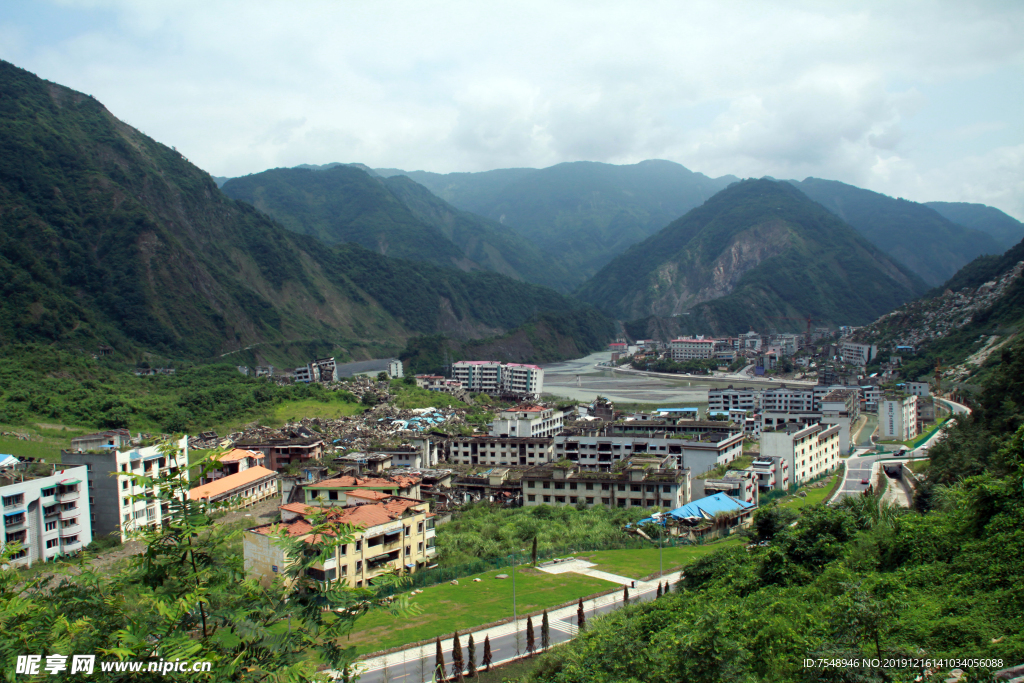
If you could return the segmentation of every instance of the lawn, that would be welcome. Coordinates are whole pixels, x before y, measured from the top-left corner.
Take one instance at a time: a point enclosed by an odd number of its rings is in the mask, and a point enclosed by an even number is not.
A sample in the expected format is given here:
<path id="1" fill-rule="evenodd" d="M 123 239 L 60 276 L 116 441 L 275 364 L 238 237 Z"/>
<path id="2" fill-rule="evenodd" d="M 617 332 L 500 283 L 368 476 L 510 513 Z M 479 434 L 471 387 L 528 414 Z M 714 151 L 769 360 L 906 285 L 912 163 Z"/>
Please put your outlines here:
<path id="1" fill-rule="evenodd" d="M 915 473 L 919 473 L 926 472 L 930 466 L 930 460 L 926 459 L 919 460 L 914 460 L 907 463 L 910 469 Z"/>
<path id="2" fill-rule="evenodd" d="M 596 564 L 595 569 L 631 578 L 638 579 L 657 573 L 660 567 L 659 548 L 655 548 L 599 551 L 585 555 L 576 555 L 580 558 Z M 668 573 L 676 570 L 702 556 L 726 547 L 740 545 L 743 541 L 736 537 L 732 537 L 709 544 L 667 548 L 663 548 L 664 564 L 664 571 Z"/>
<path id="3" fill-rule="evenodd" d="M 826 499 L 832 488 L 833 478 L 830 476 L 824 480 L 824 486 L 820 488 L 813 488 L 803 487 L 798 489 L 797 493 L 802 492 L 806 493 L 806 497 L 801 497 L 797 495 L 789 496 L 785 498 L 780 502 L 780 506 L 796 510 L 823 503 Z"/>
<path id="4" fill-rule="evenodd" d="M 381 612 L 368 615 L 357 622 L 349 642 L 357 646 L 360 653 L 368 653 L 466 630 L 512 616 L 512 579 L 499 580 L 494 577 L 510 570 L 504 569 L 459 579 L 459 585 L 443 584 L 425 588 L 422 593 L 411 598 L 411 604 L 420 607 L 420 614 L 400 617 Z M 516 577 L 517 606 L 519 614 L 549 608 L 615 587 L 613 583 L 574 573 L 550 574 L 529 568 L 519 568 Z M 482 578 L 480 583 L 473 582 L 472 578 Z"/>

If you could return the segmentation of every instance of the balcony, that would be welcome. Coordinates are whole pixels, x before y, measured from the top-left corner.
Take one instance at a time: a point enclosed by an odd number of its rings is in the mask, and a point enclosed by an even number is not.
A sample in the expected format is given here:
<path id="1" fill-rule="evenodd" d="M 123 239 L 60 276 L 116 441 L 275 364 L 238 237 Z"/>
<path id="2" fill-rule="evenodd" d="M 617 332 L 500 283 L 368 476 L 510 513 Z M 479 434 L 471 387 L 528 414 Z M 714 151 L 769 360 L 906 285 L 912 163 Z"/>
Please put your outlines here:
<path id="1" fill-rule="evenodd" d="M 43 508 L 43 513 L 44 517 L 57 515 L 60 511 L 59 505 L 51 505 L 53 506 Z"/>
<path id="2" fill-rule="evenodd" d="M 76 533 L 81 530 L 81 524 L 77 522 L 66 526 L 61 526 L 60 531 L 60 535 L 63 536 L 66 534 L 70 535 Z"/>
<path id="3" fill-rule="evenodd" d="M 71 501 L 78 500 L 80 496 L 80 491 L 76 490 L 68 490 L 70 491 L 61 492 L 56 495 L 56 500 L 62 503 Z"/>
<path id="4" fill-rule="evenodd" d="M 434 528 L 427 528 L 425 532 L 426 539 L 430 539 L 436 537 L 436 529 Z"/>

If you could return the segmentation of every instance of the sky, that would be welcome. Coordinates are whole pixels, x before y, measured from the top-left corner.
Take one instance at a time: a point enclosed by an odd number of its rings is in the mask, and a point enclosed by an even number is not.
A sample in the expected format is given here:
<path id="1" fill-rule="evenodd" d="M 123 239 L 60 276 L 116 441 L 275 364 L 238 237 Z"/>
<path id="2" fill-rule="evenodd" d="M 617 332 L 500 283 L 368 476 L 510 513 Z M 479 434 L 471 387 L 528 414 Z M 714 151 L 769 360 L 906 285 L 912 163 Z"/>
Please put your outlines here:
<path id="1" fill-rule="evenodd" d="M 665 158 L 711 176 L 827 178 L 918 201 L 964 201 L 990 204 L 1024 221 L 1024 2 L 777 2 L 599 2 L 433 2 L 429 0 L 260 2 L 121 0 L 5 1 L 0 17 L 0 57 L 50 80 L 94 96 L 114 115 L 181 153 L 214 176 L 235 176 L 305 163 L 360 162 L 369 166 L 445 172 L 545 166 L 579 160 L 624 164 Z"/>

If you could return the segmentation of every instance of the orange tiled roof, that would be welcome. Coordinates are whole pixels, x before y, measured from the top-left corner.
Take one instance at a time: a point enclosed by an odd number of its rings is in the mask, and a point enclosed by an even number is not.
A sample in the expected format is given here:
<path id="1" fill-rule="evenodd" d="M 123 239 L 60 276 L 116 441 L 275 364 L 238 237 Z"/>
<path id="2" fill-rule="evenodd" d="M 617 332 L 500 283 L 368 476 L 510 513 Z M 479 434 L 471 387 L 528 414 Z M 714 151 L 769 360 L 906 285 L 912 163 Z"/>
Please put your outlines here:
<path id="1" fill-rule="evenodd" d="M 301 515 L 311 515 L 318 512 L 326 514 L 326 519 L 331 522 L 350 524 L 365 530 L 400 518 L 407 509 L 423 503 L 414 499 L 391 497 L 386 502 L 337 508 L 309 506 L 301 503 L 293 503 L 280 506 L 280 509 L 297 513 Z M 289 536 L 299 536 L 310 533 L 312 526 L 304 519 L 299 519 L 282 525 L 286 529 Z M 278 525 L 272 524 L 250 530 L 265 535 L 270 535 Z M 313 538 L 306 541 L 314 542 Z"/>
<path id="2" fill-rule="evenodd" d="M 388 498 L 389 494 L 374 490 L 369 490 L 357 489 L 344 492 L 346 496 L 349 497 L 361 498 L 371 500 L 382 500 Z"/>
<path id="3" fill-rule="evenodd" d="M 189 499 L 194 500 L 207 499 L 247 485 L 268 476 L 277 476 L 275 472 L 260 466 L 256 466 L 235 474 L 230 475 L 198 487 L 189 490 Z"/>
<path id="4" fill-rule="evenodd" d="M 404 475 L 397 475 L 391 478 L 361 478 L 348 475 L 325 480 L 307 486 L 307 488 L 330 488 L 363 487 L 379 488 L 384 487 L 406 487 L 414 485 L 420 481 L 420 476 Z"/>
<path id="5" fill-rule="evenodd" d="M 259 459 L 265 458 L 262 453 L 241 449 L 235 448 L 222 454 L 216 458 L 217 461 L 223 463 L 237 462 L 245 458 L 251 457 Z"/>

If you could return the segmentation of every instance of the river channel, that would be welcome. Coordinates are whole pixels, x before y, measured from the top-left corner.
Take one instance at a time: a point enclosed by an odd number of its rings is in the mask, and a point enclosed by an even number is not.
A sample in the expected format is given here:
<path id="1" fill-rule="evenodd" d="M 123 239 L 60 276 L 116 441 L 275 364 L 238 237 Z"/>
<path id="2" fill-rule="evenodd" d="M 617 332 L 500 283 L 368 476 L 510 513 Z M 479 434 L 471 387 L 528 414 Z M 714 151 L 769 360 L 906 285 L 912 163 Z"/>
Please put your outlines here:
<path id="1" fill-rule="evenodd" d="M 610 361 L 611 351 L 595 353 L 583 358 L 563 362 L 544 364 L 544 393 L 589 403 L 599 395 L 615 402 L 671 404 L 680 406 L 706 404 L 708 399 L 708 390 L 715 387 L 744 386 L 744 379 L 721 379 L 689 377 L 673 378 L 617 372 L 601 367 L 594 367 L 597 363 Z"/>

